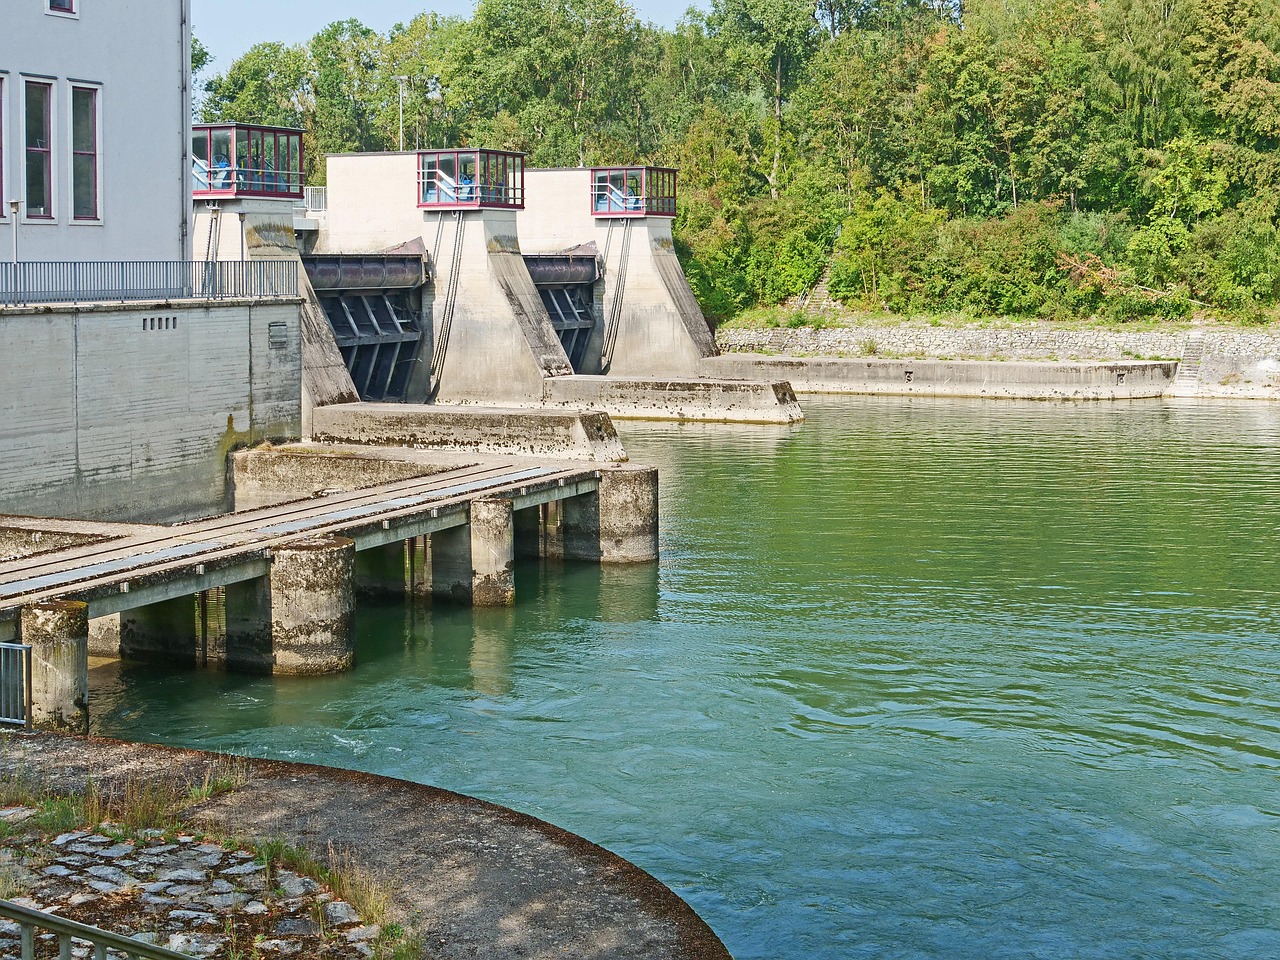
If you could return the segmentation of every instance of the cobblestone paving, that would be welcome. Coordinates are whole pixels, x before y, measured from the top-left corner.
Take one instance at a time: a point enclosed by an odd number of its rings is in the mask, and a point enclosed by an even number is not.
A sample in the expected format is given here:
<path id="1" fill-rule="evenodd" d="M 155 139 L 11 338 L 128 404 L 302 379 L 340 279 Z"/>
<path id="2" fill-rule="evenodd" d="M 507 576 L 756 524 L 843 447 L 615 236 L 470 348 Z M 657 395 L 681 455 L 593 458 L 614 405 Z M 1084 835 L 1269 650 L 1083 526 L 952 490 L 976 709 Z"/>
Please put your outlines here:
<path id="1" fill-rule="evenodd" d="M 25 806 L 0 810 L 0 817 L 14 833 L 0 842 L 0 870 L 21 892 L 12 901 L 130 936 L 193 956 L 218 960 L 288 957 L 342 960 L 373 957 L 380 927 L 363 923 L 356 911 L 313 879 L 278 867 L 269 868 L 248 851 L 231 849 L 184 834 L 168 840 L 155 830 L 136 841 L 124 839 L 106 823 L 96 831 L 76 831 L 45 839 L 20 825 L 37 812 Z M 20 960 L 19 925 L 0 919 L 0 960 Z M 57 956 L 56 937 L 38 933 L 37 955 Z M 76 940 L 71 954 L 77 958 L 91 956 L 89 944 Z"/>

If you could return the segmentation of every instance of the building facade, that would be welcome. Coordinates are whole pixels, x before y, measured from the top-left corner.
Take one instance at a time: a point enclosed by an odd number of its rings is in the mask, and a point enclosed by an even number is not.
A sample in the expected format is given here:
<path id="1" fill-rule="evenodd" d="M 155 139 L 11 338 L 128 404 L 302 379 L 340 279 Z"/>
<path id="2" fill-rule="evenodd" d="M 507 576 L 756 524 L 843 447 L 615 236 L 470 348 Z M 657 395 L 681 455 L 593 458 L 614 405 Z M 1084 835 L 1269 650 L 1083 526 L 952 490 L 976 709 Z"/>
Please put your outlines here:
<path id="1" fill-rule="evenodd" d="M 0 52 L 0 261 L 190 260 L 190 0 L 5 0 Z"/>

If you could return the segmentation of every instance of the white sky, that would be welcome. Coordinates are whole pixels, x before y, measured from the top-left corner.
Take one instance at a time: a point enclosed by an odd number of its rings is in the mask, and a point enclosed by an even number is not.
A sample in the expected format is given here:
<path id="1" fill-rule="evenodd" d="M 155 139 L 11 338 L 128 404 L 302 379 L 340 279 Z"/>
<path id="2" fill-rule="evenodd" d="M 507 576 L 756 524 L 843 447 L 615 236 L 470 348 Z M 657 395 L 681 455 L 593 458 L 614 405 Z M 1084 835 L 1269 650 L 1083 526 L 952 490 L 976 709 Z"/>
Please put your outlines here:
<path id="1" fill-rule="evenodd" d="M 238 56 L 256 43 L 275 40 L 288 44 L 304 42 L 329 23 L 354 17 L 383 34 L 396 22 L 408 22 L 420 11 L 432 9 L 442 14 L 470 16 L 474 10 L 474 0 L 425 0 L 421 6 L 401 0 L 264 0 L 192 0 L 194 32 L 215 58 L 205 76 L 224 72 Z M 631 0 L 641 20 L 671 27 L 677 22 L 690 5 L 706 9 L 710 0 Z"/>

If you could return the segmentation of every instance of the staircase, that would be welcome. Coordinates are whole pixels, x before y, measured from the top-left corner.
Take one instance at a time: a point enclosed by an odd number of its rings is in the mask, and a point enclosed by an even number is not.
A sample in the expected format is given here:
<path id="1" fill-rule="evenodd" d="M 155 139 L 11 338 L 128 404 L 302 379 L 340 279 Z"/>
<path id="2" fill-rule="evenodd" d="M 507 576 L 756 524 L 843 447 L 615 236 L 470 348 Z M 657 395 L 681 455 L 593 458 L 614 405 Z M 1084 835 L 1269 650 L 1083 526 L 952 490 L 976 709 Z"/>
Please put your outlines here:
<path id="1" fill-rule="evenodd" d="M 1175 377 L 1166 393 L 1172 396 L 1194 396 L 1197 392 L 1204 351 L 1204 332 L 1199 330 L 1193 330 L 1189 334 L 1183 348 L 1183 352 L 1179 361 Z"/>

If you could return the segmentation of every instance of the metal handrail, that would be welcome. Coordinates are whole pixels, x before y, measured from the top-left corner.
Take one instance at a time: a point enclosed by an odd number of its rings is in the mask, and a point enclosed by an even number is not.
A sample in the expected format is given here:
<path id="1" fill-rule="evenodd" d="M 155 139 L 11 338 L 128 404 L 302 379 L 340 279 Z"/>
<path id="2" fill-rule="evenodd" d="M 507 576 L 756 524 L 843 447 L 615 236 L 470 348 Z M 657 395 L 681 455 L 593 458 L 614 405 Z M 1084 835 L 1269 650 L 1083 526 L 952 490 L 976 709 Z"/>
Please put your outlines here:
<path id="1" fill-rule="evenodd" d="M 0 899 L 0 915 L 21 924 L 21 960 L 34 960 L 35 954 L 34 948 L 35 932 L 37 928 L 58 934 L 61 957 L 71 957 L 71 938 L 87 941 L 94 947 L 93 960 L 106 960 L 108 949 L 123 952 L 129 960 L 195 960 L 191 955 L 185 954 L 51 914 Z"/>
<path id="2" fill-rule="evenodd" d="M 24 261 L 0 264 L 0 305 L 22 305 L 40 303 L 124 302 L 142 300 L 218 300 L 232 298 L 298 298 L 298 262 L 292 258 L 237 261 Z"/>

